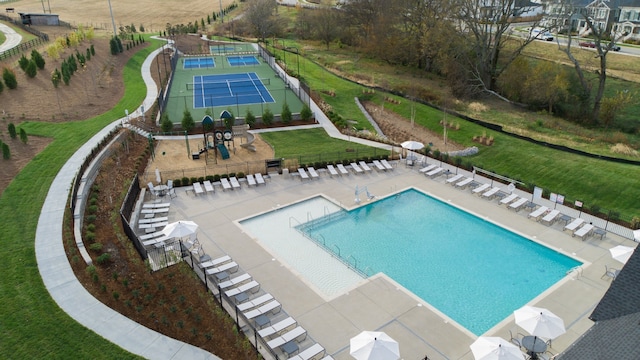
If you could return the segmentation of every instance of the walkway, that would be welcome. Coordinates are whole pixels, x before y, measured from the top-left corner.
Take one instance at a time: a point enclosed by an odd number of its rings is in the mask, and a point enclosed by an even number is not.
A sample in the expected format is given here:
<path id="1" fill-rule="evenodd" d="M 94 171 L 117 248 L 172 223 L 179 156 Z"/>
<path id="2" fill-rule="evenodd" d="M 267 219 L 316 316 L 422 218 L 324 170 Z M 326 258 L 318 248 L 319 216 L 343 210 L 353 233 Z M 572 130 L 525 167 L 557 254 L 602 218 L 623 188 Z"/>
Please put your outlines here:
<path id="1" fill-rule="evenodd" d="M 10 27 L 4 24 L 0 24 L 0 32 L 4 32 L 6 39 L 0 46 L 0 53 L 7 51 L 19 45 L 22 40 L 22 36 Z"/>

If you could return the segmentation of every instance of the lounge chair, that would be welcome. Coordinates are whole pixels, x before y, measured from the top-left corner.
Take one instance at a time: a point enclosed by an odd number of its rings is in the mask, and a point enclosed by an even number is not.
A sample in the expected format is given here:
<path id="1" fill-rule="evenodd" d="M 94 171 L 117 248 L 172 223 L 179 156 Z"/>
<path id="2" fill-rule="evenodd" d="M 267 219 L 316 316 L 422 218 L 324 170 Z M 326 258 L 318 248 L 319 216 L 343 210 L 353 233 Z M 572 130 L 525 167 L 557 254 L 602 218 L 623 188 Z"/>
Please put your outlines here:
<path id="1" fill-rule="evenodd" d="M 539 208 L 528 214 L 528 218 L 533 218 L 537 221 L 539 221 L 541 216 L 545 215 L 549 209 L 548 207 L 544 206 L 540 206 Z"/>
<path id="2" fill-rule="evenodd" d="M 300 176 L 301 180 L 308 179 L 309 179 L 309 175 L 307 173 L 304 168 L 298 168 L 298 170 L 297 170 Z"/>
<path id="3" fill-rule="evenodd" d="M 385 159 L 380 160 L 380 162 L 384 167 L 387 170 L 393 170 L 393 166 Z"/>
<path id="4" fill-rule="evenodd" d="M 336 166 L 338 170 L 341 175 L 348 175 L 349 173 L 346 169 L 343 164 L 337 164 Z"/>
<path id="5" fill-rule="evenodd" d="M 381 171 L 385 171 L 387 170 L 382 164 L 379 160 L 373 160 L 373 163 L 376 168 Z"/>
<path id="6" fill-rule="evenodd" d="M 482 184 L 481 184 L 475 187 L 472 191 L 473 194 L 478 194 L 482 193 L 490 187 L 490 185 L 486 183 Z"/>
<path id="7" fill-rule="evenodd" d="M 499 203 L 505 205 L 509 204 L 518 198 L 518 195 L 516 194 L 511 194 L 506 197 L 500 200 Z"/>
<path id="8" fill-rule="evenodd" d="M 214 259 L 203 262 L 199 264 L 199 268 L 203 268 L 204 269 L 213 267 L 217 267 L 221 265 L 232 261 L 231 257 L 227 255 L 225 255 Z"/>
<path id="9" fill-rule="evenodd" d="M 205 189 L 207 193 L 212 192 L 212 193 L 216 191 L 215 190 L 210 180 L 205 180 L 203 183 Z"/>
<path id="10" fill-rule="evenodd" d="M 262 185 L 266 184 L 264 179 L 261 173 L 257 173 L 255 174 L 256 182 L 259 185 L 263 184 Z"/>
<path id="11" fill-rule="evenodd" d="M 247 291 L 257 292 L 260 288 L 260 284 L 257 281 L 253 280 L 249 282 L 241 285 L 237 287 L 226 291 L 225 294 L 226 296 L 231 297 L 235 296 Z"/>
<path id="12" fill-rule="evenodd" d="M 482 196 L 486 198 L 491 199 L 495 196 L 496 196 L 500 189 L 499 187 L 492 187 L 492 188 L 482 194 Z"/>
<path id="13" fill-rule="evenodd" d="M 584 225 L 575 231 L 572 236 L 577 236 L 584 240 L 590 235 L 594 228 L 595 227 L 591 224 L 584 224 Z"/>
<path id="14" fill-rule="evenodd" d="M 162 231 L 158 231 L 158 232 L 151 233 L 139 236 L 140 240 L 144 240 L 143 241 L 152 239 L 165 236 L 165 235 Z"/>
<path id="15" fill-rule="evenodd" d="M 215 267 L 207 268 L 205 271 L 207 275 L 213 275 L 226 271 L 232 272 L 232 273 L 237 271 L 239 267 L 240 266 L 236 263 L 232 261 L 218 266 L 219 267 Z"/>
<path id="16" fill-rule="evenodd" d="M 306 331 L 302 326 L 297 326 L 297 327 L 289 331 L 278 337 L 267 342 L 267 344 L 271 349 L 275 349 L 285 344 L 290 341 L 294 340 L 299 341 L 306 339 Z"/>
<path id="17" fill-rule="evenodd" d="M 194 182 L 192 185 L 194 193 L 197 195 L 205 193 L 200 183 L 198 182 Z"/>
<path id="18" fill-rule="evenodd" d="M 356 173 L 357 174 L 363 173 L 363 170 L 359 167 L 357 163 L 353 162 L 349 164 Z"/>
<path id="19" fill-rule="evenodd" d="M 565 226 L 564 229 L 569 231 L 573 234 L 580 225 L 584 223 L 585 220 L 581 218 L 576 218 L 570 223 Z"/>
<path id="20" fill-rule="evenodd" d="M 436 168 L 437 166 L 436 164 L 433 164 L 429 165 L 420 169 L 419 170 L 420 173 L 425 173 L 430 171 Z"/>
<path id="21" fill-rule="evenodd" d="M 252 278 L 249 274 L 245 273 L 220 283 L 218 286 L 222 289 L 231 288 L 238 286 L 242 284 L 251 280 Z"/>
<path id="22" fill-rule="evenodd" d="M 137 222 L 140 224 L 151 223 L 163 222 L 168 221 L 168 217 L 153 217 L 155 218 L 149 218 L 141 219 Z"/>
<path id="23" fill-rule="evenodd" d="M 289 329 L 295 327 L 297 324 L 296 320 L 291 317 L 288 317 L 270 326 L 265 328 L 258 331 L 258 335 L 263 338 L 269 337 L 273 335 Z"/>
<path id="24" fill-rule="evenodd" d="M 432 170 L 428 172 L 425 173 L 425 176 L 432 178 L 435 177 L 443 172 L 444 172 L 444 168 L 438 167 L 437 167 Z"/>
<path id="25" fill-rule="evenodd" d="M 233 189 L 228 179 L 226 178 L 220 178 L 221 186 L 222 184 L 223 190 Z"/>
<path id="26" fill-rule="evenodd" d="M 333 165 L 329 164 L 328 166 L 327 164 L 327 168 L 331 176 L 338 175 L 338 173 L 336 169 Z"/>
<path id="27" fill-rule="evenodd" d="M 447 179 L 445 183 L 452 184 L 456 182 L 457 182 L 465 176 L 461 174 L 458 174 L 452 177 Z"/>
<path id="28" fill-rule="evenodd" d="M 143 206 L 143 208 L 149 209 L 162 208 L 169 208 L 171 205 L 171 203 L 144 203 Z"/>
<path id="29" fill-rule="evenodd" d="M 254 176 L 253 174 L 249 174 L 246 176 L 247 180 L 248 186 L 254 186 L 256 185 L 256 181 Z"/>
<path id="30" fill-rule="evenodd" d="M 545 215 L 541 220 L 541 222 L 550 225 L 554 222 L 556 221 L 560 214 L 560 211 L 554 209 Z"/>
<path id="31" fill-rule="evenodd" d="M 235 177 L 231 177 L 229 180 L 233 189 L 239 189 L 241 186 L 237 178 Z"/>
<path id="32" fill-rule="evenodd" d="M 281 304 L 276 300 L 272 300 L 274 301 L 269 302 L 264 305 L 263 305 L 256 309 L 251 310 L 242 314 L 249 320 L 254 318 L 260 315 L 268 313 L 272 311 L 276 312 L 276 313 L 280 311 L 281 307 Z"/>
<path id="33" fill-rule="evenodd" d="M 520 197 L 520 198 L 513 202 L 514 203 L 509 204 L 509 208 L 515 210 L 516 212 L 520 210 L 523 206 L 529 202 L 530 201 L 526 198 Z"/>
<path id="34" fill-rule="evenodd" d="M 289 358 L 289 359 L 298 360 L 308 360 L 317 358 L 324 355 L 325 354 L 325 350 L 320 344 L 316 343 L 315 344 L 305 349 L 295 356 Z"/>
<path id="35" fill-rule="evenodd" d="M 146 223 L 138 224 L 139 229 L 151 229 L 162 228 L 167 225 L 168 225 L 168 221 L 162 221 L 164 222 L 150 223 Z M 150 232 L 155 232 L 155 230 L 154 230 Z"/>
<path id="36" fill-rule="evenodd" d="M 460 181 L 455 183 L 455 187 L 463 189 L 472 182 L 473 182 L 473 178 L 466 177 Z"/>
<path id="37" fill-rule="evenodd" d="M 605 272 L 601 277 L 601 279 L 606 277 L 615 280 L 620 272 L 620 270 L 619 269 L 611 268 L 605 264 Z"/>
<path id="38" fill-rule="evenodd" d="M 168 237 L 164 236 L 160 237 L 153 238 L 149 240 L 143 241 L 143 246 L 150 246 L 154 245 L 159 244 L 169 239 Z"/>
<path id="39" fill-rule="evenodd" d="M 319 177 L 318 173 L 317 172 L 314 167 L 308 167 L 307 170 L 312 179 L 318 179 Z"/>
<path id="40" fill-rule="evenodd" d="M 367 165 L 367 163 L 365 161 L 361 161 L 358 163 L 363 170 L 365 172 L 369 172 L 373 170 Z"/>
<path id="41" fill-rule="evenodd" d="M 170 198 L 174 198 L 177 197 L 176 189 L 175 188 L 173 184 L 173 180 L 168 180 L 167 183 L 167 194 L 169 194 Z"/>
<path id="42" fill-rule="evenodd" d="M 243 312 L 259 307 L 274 299 L 272 295 L 268 293 L 238 305 L 236 305 L 237 309 Z"/>

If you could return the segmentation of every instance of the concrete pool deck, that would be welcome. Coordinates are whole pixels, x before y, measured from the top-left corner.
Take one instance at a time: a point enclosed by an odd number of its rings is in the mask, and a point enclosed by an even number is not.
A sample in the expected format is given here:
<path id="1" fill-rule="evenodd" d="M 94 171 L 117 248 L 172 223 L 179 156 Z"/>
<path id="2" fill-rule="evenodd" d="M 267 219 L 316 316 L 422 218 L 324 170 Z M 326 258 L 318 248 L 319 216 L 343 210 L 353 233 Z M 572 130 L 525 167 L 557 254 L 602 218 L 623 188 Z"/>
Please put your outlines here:
<path id="1" fill-rule="evenodd" d="M 199 223 L 198 238 L 205 252 L 213 257 L 227 254 L 281 303 L 285 312 L 307 330 L 309 338 L 323 346 L 335 360 L 352 359 L 349 353 L 349 339 L 364 330 L 383 331 L 399 342 L 402 359 L 473 359 L 469 346 L 477 337 L 454 323 L 383 275 L 374 275 L 346 293 L 327 300 L 313 290 L 293 269 L 278 260 L 237 225 L 238 220 L 322 193 L 348 209 L 356 206 L 354 193 L 356 186 L 368 188 L 369 192 L 380 197 L 411 187 L 416 188 L 550 247 L 585 262 L 580 271 L 576 271 L 530 302 L 530 305 L 546 308 L 563 318 L 568 332 L 554 340 L 550 352 L 559 353 L 583 334 L 593 323 L 588 316 L 610 285 L 610 280 L 601 279 L 606 265 L 619 268 L 623 265 L 611 259 L 608 249 L 619 244 L 636 247 L 632 240 L 609 233 L 602 239 L 598 236 L 592 236 L 583 241 L 562 230 L 565 224 L 558 221 L 549 227 L 526 217 L 529 212 L 526 208 L 518 212 L 508 209 L 497 200 L 488 200 L 472 194 L 469 188 L 462 190 L 445 183 L 445 175 L 430 179 L 417 171 L 419 167 L 407 167 L 402 163 L 397 163 L 393 171 L 330 177 L 327 172 L 322 171 L 318 180 L 301 180 L 298 176 L 271 174 L 266 186 L 249 187 L 244 182 L 241 189 L 224 191 L 217 185 L 215 194 L 195 196 L 184 188 L 177 189 L 178 197 L 171 200 L 170 222 L 185 219 Z M 510 338 L 509 331 L 525 333 L 515 325 L 512 315 L 483 335 Z M 475 180 L 481 182 L 491 182 L 476 175 Z M 540 204 L 549 206 L 545 200 L 535 200 Z M 575 217 L 568 208 L 562 211 Z M 362 202 L 366 204 L 366 196 L 361 196 Z M 516 190 L 521 196 L 531 196 Z M 498 302 L 501 295 L 493 294 Z M 451 299 L 461 302 L 465 299 Z"/>

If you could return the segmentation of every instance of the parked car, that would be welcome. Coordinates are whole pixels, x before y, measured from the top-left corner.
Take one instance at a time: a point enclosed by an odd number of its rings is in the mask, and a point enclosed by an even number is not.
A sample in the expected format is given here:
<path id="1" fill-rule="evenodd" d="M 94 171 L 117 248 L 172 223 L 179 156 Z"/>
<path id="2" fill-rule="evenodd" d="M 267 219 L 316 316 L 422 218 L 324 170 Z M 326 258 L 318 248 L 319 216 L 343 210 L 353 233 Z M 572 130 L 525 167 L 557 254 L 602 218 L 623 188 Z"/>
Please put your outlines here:
<path id="1" fill-rule="evenodd" d="M 541 40 L 549 41 L 553 41 L 554 39 L 553 35 L 548 31 L 544 31 L 536 28 L 531 30 L 531 36 Z"/>
<path id="2" fill-rule="evenodd" d="M 579 45 L 580 47 L 595 48 L 596 46 L 597 45 L 593 42 L 580 42 Z M 620 51 L 621 49 L 621 47 L 615 44 L 611 46 L 610 50 L 615 51 Z"/>

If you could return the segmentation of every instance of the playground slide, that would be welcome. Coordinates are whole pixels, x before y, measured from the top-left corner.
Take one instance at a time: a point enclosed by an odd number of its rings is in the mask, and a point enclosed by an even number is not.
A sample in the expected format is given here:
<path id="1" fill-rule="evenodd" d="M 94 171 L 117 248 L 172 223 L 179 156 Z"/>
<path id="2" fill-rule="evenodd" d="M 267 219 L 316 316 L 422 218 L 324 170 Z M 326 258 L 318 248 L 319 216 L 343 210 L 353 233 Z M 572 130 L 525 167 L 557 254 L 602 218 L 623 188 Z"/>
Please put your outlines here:
<path id="1" fill-rule="evenodd" d="M 230 156 L 228 150 L 224 144 L 222 143 L 218 143 L 220 144 L 217 144 L 218 151 L 219 151 L 221 156 L 223 160 L 226 159 L 228 159 Z"/>

